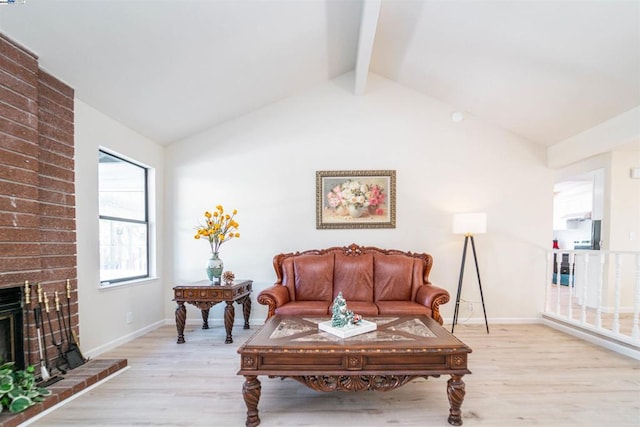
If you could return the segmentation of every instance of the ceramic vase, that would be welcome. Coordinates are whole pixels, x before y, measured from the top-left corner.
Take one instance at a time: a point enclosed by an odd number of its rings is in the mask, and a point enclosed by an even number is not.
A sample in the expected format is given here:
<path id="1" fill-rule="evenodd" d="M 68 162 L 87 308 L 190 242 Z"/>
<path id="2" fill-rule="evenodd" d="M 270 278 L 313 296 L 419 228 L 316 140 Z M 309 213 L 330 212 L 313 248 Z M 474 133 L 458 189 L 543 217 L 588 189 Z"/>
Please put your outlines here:
<path id="1" fill-rule="evenodd" d="M 220 285 L 221 281 L 221 277 L 223 270 L 224 265 L 222 260 L 217 252 L 214 252 L 207 262 L 206 271 L 207 275 L 210 282 L 215 285 Z"/>

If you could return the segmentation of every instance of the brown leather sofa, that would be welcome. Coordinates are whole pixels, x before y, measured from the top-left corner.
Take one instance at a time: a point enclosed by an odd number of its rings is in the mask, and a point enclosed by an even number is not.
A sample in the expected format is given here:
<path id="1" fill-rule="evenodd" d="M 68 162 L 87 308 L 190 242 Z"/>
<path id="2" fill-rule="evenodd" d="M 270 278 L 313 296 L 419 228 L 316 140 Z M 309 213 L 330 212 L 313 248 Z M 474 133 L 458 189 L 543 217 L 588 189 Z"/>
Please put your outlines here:
<path id="1" fill-rule="evenodd" d="M 329 315 L 334 298 L 341 292 L 347 303 L 348 309 L 363 316 L 390 315 L 409 315 L 422 314 L 430 316 L 442 324 L 439 306 L 448 302 L 450 298 L 448 291 L 430 283 L 428 278 L 433 262 L 431 255 L 424 253 L 415 253 L 352 245 L 345 247 L 337 247 L 276 255 L 273 259 L 277 280 L 275 284 L 260 292 L 256 301 L 268 306 L 268 319 L 276 314 L 285 315 Z"/>

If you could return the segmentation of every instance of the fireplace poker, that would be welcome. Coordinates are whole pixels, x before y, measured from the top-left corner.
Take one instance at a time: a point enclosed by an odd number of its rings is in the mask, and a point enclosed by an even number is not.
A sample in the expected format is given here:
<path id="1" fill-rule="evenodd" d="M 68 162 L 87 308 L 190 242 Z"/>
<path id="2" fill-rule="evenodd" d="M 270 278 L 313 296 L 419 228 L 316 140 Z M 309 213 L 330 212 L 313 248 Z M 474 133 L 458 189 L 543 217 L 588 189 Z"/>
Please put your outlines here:
<path id="1" fill-rule="evenodd" d="M 66 340 L 65 336 L 67 333 L 67 328 L 65 318 L 63 312 L 61 311 L 60 300 L 57 289 L 54 293 L 54 298 L 58 323 L 61 333 L 61 346 Z M 68 348 L 68 341 L 67 346 Z"/>
<path id="2" fill-rule="evenodd" d="M 30 290 L 29 281 L 25 280 L 24 290 L 25 296 L 25 323 L 27 338 L 28 352 L 27 350 L 28 364 L 29 366 L 32 365 L 32 346 L 30 334 L 29 312 L 30 310 Z"/>
<path id="3" fill-rule="evenodd" d="M 41 372 L 44 382 L 51 378 L 49 368 L 49 364 L 46 343 L 44 339 L 44 321 L 42 313 L 43 295 L 41 284 L 37 284 L 38 305 L 34 312 L 36 321 L 36 325 L 38 337 L 38 342 L 40 353 Z M 44 352 L 44 360 L 42 354 Z"/>
<path id="4" fill-rule="evenodd" d="M 51 377 L 47 368 L 45 360 L 43 358 L 43 351 L 42 336 L 40 327 L 41 321 L 41 307 L 37 306 L 34 310 L 34 316 L 36 324 L 36 330 L 38 342 L 39 354 L 40 358 L 41 376 L 43 381 L 48 381 Z"/>
<path id="5" fill-rule="evenodd" d="M 57 348 L 58 352 L 58 357 L 56 363 L 56 367 L 62 374 L 66 374 L 67 369 L 66 368 L 68 364 L 66 361 L 66 357 L 62 349 L 62 337 L 64 331 L 60 330 L 61 339 L 60 342 L 56 342 L 55 335 L 52 325 L 51 321 L 49 303 L 48 297 L 45 291 L 44 296 L 45 310 L 51 336 L 51 341 L 53 345 Z"/>
<path id="6" fill-rule="evenodd" d="M 66 322 L 64 313 L 60 305 L 60 299 L 57 291 L 56 290 L 54 295 L 55 297 L 56 310 L 58 318 L 59 324 L 67 336 L 66 341 L 67 341 L 67 350 L 70 343 L 69 339 L 68 338 L 68 332 L 69 330 Z M 63 335 L 62 341 L 66 340 Z"/>
<path id="7" fill-rule="evenodd" d="M 67 279 L 66 283 L 66 287 L 67 309 L 67 315 L 68 321 L 67 325 L 68 339 L 69 347 L 71 347 L 73 341 L 72 332 L 71 334 L 72 329 L 71 322 L 71 308 L 70 304 L 71 296 L 70 283 L 69 279 Z"/>

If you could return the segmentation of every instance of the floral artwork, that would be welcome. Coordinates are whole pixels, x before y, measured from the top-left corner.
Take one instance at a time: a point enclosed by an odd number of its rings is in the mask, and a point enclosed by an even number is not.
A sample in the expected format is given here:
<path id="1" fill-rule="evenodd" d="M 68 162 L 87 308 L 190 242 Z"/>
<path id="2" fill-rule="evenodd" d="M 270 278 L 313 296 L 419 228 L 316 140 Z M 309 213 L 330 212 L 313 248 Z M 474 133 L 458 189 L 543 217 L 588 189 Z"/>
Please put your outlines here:
<path id="1" fill-rule="evenodd" d="M 395 228 L 395 171 L 317 171 L 316 176 L 317 228 Z"/>
<path id="2" fill-rule="evenodd" d="M 385 198 L 384 189 L 377 184 L 364 184 L 357 180 L 348 180 L 345 182 L 336 186 L 327 194 L 327 198 L 329 206 L 337 211 L 342 210 L 344 215 L 349 214 L 350 208 L 360 209 L 366 208 L 369 213 L 373 215 L 382 215 L 384 212 L 381 206 L 384 205 Z"/>

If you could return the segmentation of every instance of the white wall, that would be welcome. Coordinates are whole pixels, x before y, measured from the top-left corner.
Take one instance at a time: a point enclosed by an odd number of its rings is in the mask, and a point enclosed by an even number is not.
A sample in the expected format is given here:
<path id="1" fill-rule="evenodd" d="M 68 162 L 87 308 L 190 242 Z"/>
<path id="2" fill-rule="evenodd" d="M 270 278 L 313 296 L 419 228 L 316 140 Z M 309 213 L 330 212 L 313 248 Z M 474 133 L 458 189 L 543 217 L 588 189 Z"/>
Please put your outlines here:
<path id="1" fill-rule="evenodd" d="M 609 214 L 611 218 L 610 237 L 610 249 L 617 251 L 631 251 L 640 252 L 640 179 L 631 179 L 630 174 L 630 168 L 640 166 L 640 151 L 626 150 L 628 151 L 614 151 L 611 157 L 612 165 L 611 182 L 611 207 Z M 605 303 L 610 307 L 615 306 L 616 296 L 616 281 L 619 280 L 620 285 L 619 300 L 622 311 L 633 312 L 636 292 L 636 258 L 628 254 L 620 256 L 620 276 L 616 277 L 617 273 L 615 268 L 609 268 L 609 281 L 608 292 L 605 296 Z M 617 262 L 611 259 L 612 263 Z"/>
<path id="2" fill-rule="evenodd" d="M 640 179 L 631 179 L 630 174 L 630 168 L 640 166 L 640 151 L 613 151 L 611 159 L 612 165 L 611 182 L 611 208 L 609 212 L 611 217 L 610 244 L 611 250 L 624 251 L 640 251 Z"/>
<path id="3" fill-rule="evenodd" d="M 492 320 L 535 319 L 542 308 L 545 271 L 545 252 L 552 245 L 552 202 L 553 172 L 545 167 L 545 149 L 469 115 L 457 125 L 450 120 L 451 107 L 372 74 L 364 96 L 354 96 L 352 73 L 168 147 L 166 153 L 166 275 L 165 316 L 172 320 L 171 285 L 203 279 L 208 250 L 206 243 L 193 240 L 193 231 L 204 211 L 218 204 L 237 209 L 242 237 L 222 246 L 221 253 L 226 269 L 235 272 L 237 278 L 254 279 L 254 302 L 258 292 L 275 281 L 271 257 L 281 252 L 357 244 L 431 253 L 435 260 L 431 281 L 447 289 L 455 300 L 463 238 L 450 232 L 453 212 L 486 211 L 488 216 L 488 234 L 475 236 L 488 316 Z M 396 229 L 322 230 L 315 229 L 315 172 L 319 170 L 359 170 L 363 169 L 395 169 L 397 173 L 397 225 Z M 472 262 L 467 265 L 462 297 L 479 302 L 479 293 Z M 266 307 L 253 303 L 252 323 L 261 324 L 266 315 Z M 211 309 L 211 317 L 220 324 L 223 317 L 224 303 Z M 451 318 L 454 308 L 453 301 L 442 308 L 444 317 Z M 188 317 L 196 322 L 200 314 L 192 307 L 188 309 Z M 479 304 L 472 317 L 483 318 Z"/>
<path id="4" fill-rule="evenodd" d="M 99 275 L 98 204 L 98 149 L 105 148 L 138 161 L 151 168 L 157 184 L 151 192 L 151 205 L 163 206 L 163 174 L 164 148 L 132 131 L 84 103 L 76 98 L 75 103 L 75 169 L 77 232 L 77 250 L 80 336 L 83 352 L 88 355 L 99 353 L 156 323 L 165 321 L 162 269 L 156 269 L 157 277 L 138 283 L 101 289 Z M 162 223 L 163 211 L 159 209 L 152 220 L 151 235 L 157 242 L 158 251 L 157 259 L 163 259 L 163 235 L 158 232 Z M 133 313 L 132 322 L 127 325 L 126 318 L 128 312 Z"/>

